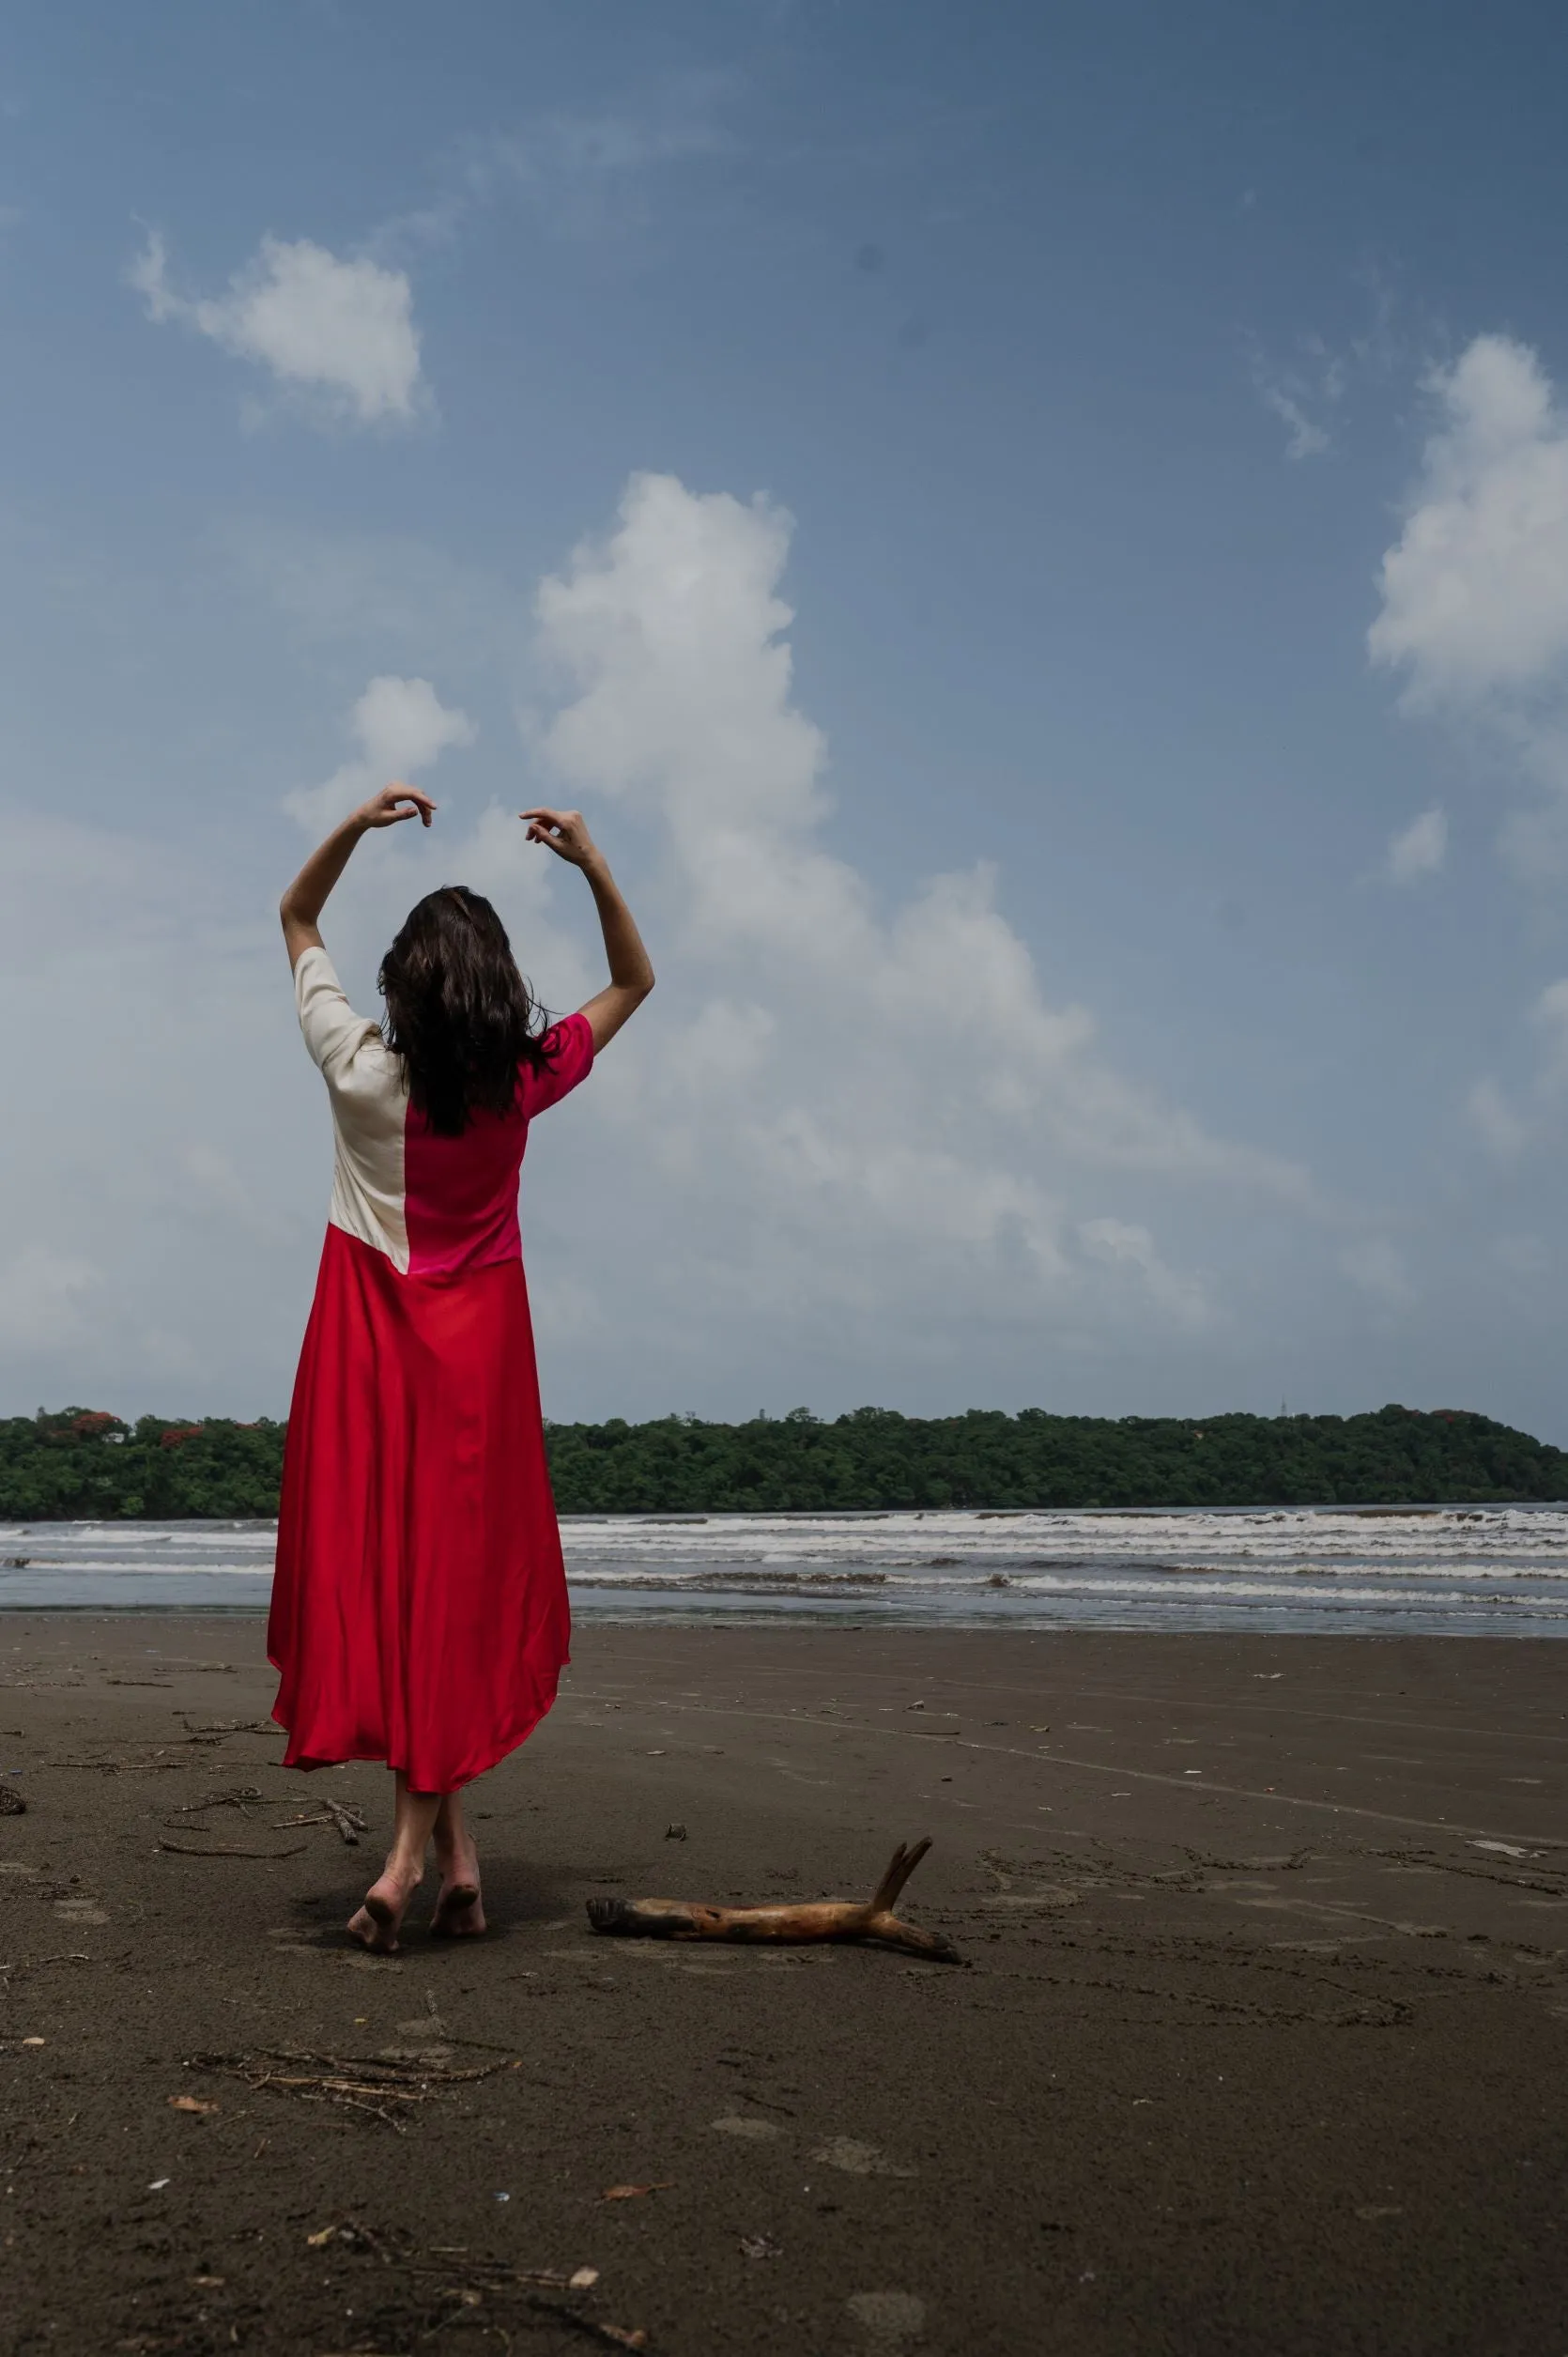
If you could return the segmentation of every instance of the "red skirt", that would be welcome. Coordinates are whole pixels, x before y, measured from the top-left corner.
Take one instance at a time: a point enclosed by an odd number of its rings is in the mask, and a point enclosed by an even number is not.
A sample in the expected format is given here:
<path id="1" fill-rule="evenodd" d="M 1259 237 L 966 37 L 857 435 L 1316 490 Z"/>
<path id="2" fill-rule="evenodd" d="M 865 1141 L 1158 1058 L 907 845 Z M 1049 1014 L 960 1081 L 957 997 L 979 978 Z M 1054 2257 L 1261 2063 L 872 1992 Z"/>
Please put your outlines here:
<path id="1" fill-rule="evenodd" d="M 400 1276 L 385 1255 L 330 1225 L 296 1383 L 287 1434 L 268 1646 L 282 1681 L 273 1717 L 290 1733 L 284 1764 L 306 1768 L 363 1758 L 405 1770 L 413 1790 L 448 1793 L 485 1771 L 523 1741 L 551 1706 L 569 1650 L 570 1623 L 563 1564 L 547 1471 L 525 1277 L 520 1259 L 437 1278 Z"/>

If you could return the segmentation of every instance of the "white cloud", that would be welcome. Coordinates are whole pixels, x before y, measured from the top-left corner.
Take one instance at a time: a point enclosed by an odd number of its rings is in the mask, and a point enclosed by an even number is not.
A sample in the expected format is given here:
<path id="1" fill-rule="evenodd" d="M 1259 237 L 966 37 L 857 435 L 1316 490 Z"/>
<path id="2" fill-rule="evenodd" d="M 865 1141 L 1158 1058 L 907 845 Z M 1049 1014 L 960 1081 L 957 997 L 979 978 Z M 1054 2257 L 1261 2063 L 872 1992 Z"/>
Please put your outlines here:
<path id="1" fill-rule="evenodd" d="M 1568 427 L 1538 356 L 1527 346 L 1498 334 L 1474 339 L 1456 363 L 1430 379 L 1442 422 L 1425 446 L 1422 474 L 1399 541 L 1386 552 L 1381 568 L 1381 609 L 1368 635 L 1373 659 L 1405 670 L 1409 701 L 1429 705 L 1464 703 L 1560 685 L 1568 649 Z"/>
<path id="2" fill-rule="evenodd" d="M 175 320 L 209 338 L 228 354 L 262 365 L 317 419 L 360 424 L 411 424 L 428 406 L 407 275 L 365 257 L 343 259 L 310 240 L 264 238 L 256 255 L 231 278 L 226 293 L 217 298 L 188 298 L 171 286 L 165 240 L 154 231 L 127 271 L 129 284 L 143 296 L 149 318 L 160 324 Z"/>
<path id="3" fill-rule="evenodd" d="M 1094 1198 L 1106 1173 L 1134 1174 L 1145 1183 L 1219 1185 L 1299 1211 L 1312 1209 L 1311 1184 L 1297 1166 L 1214 1137 L 1178 1108 L 1118 1073 L 1098 1050 L 1088 1012 L 1045 1002 L 1028 950 L 995 904 L 995 877 L 982 866 L 938 875 L 887 912 L 863 876 L 826 849 L 825 740 L 793 699 L 788 609 L 777 593 L 792 522 L 767 501 L 694 494 L 673 477 L 634 477 L 608 541 L 585 546 L 538 596 L 542 651 L 574 691 L 540 739 L 561 793 L 598 812 L 617 802 L 658 831 L 666 883 L 649 929 L 678 953 L 677 1004 L 607 1073 L 604 1090 L 703 1243 L 685 1270 L 687 1320 L 699 1298 L 739 1300 L 787 1316 L 1039 1318 L 1048 1303 L 1099 1303 L 1108 1315 L 1187 1326 L 1207 1314 L 1201 1286 L 1165 1263 L 1147 1223 L 1109 1215 Z"/>
<path id="4" fill-rule="evenodd" d="M 1523 779 L 1545 798 L 1507 819 L 1501 840 L 1505 857 L 1525 881 L 1543 883 L 1568 875 L 1568 419 L 1536 352 L 1501 335 L 1475 338 L 1453 365 L 1428 379 L 1439 411 L 1399 538 L 1385 553 L 1380 571 L 1380 607 L 1367 639 L 1373 660 L 1402 673 L 1405 710 L 1485 727 Z"/>
<path id="5" fill-rule="evenodd" d="M 379 786 L 407 779 L 432 764 L 447 747 L 472 745 L 478 732 L 464 711 L 445 708 L 426 679 L 379 675 L 372 679 L 352 710 L 347 728 L 361 750 L 318 787 L 294 791 L 284 797 L 284 807 L 313 835 L 321 835 Z"/>
<path id="6" fill-rule="evenodd" d="M 1391 881 L 1401 885 L 1413 883 L 1442 869 L 1448 849 L 1448 822 L 1441 808 L 1433 808 L 1420 814 L 1409 825 L 1392 837 L 1388 847 L 1387 873 Z"/>
<path id="7" fill-rule="evenodd" d="M 551 1412 L 742 1412 L 807 1396 L 824 1409 L 877 1396 L 912 1407 L 1084 1394 L 1083 1380 L 1189 1383 L 1200 1347 L 1220 1384 L 1299 1281 L 1344 1240 L 1297 1165 L 1225 1138 L 1128 1071 L 1084 1008 L 1047 994 L 986 868 L 965 867 L 892 894 L 833 853 L 824 738 L 795 699 L 780 580 L 790 526 L 776 509 L 639 478 L 607 541 L 585 547 L 539 595 L 540 650 L 562 685 L 534 739 L 540 766 L 527 792 L 581 800 L 629 885 L 662 978 L 649 1007 L 530 1150 L 524 1215 Z M 80 828 L 12 808 L 0 872 L 0 970 L 12 1017 L 0 1039 L 0 1097 L 48 1112 L 8 1131 L 3 1198 L 8 1233 L 52 1254 L 60 1283 L 16 1279 L 34 1341 L 0 1342 L 0 1383 L 9 1399 L 250 1414 L 284 1406 L 330 1184 L 330 1142 L 319 1082 L 300 1048 L 273 906 L 296 855 L 275 812 L 254 813 L 224 874 L 169 840 Z M 355 1003 L 374 1016 L 376 967 L 407 906 L 455 876 L 495 898 L 528 975 L 553 1009 L 581 1004 L 603 975 L 589 894 L 499 806 L 479 812 L 479 761 L 458 763 L 436 827 L 377 834 L 361 849 L 325 914 L 328 943 Z M 445 674 L 404 639 L 410 674 L 372 680 L 353 709 L 351 760 L 293 807 L 315 828 L 366 788 L 470 740 L 472 723 L 431 685 Z M 74 1270 L 91 1265 L 101 1280 L 73 1296 Z"/>

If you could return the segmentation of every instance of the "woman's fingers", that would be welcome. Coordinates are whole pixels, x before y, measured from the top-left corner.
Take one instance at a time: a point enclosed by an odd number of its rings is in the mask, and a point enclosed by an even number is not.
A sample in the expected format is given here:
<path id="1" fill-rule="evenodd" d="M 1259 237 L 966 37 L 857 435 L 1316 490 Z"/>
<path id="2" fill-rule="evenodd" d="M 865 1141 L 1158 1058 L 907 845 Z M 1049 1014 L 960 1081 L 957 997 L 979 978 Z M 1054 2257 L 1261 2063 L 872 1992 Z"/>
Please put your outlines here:
<path id="1" fill-rule="evenodd" d="M 586 829 L 580 812 L 561 811 L 542 807 L 518 813 L 527 829 L 529 840 L 546 844 L 560 855 L 573 862 L 580 861 L 587 840 Z"/>
<path id="2" fill-rule="evenodd" d="M 364 808 L 364 815 L 373 826 L 385 826 L 417 817 L 428 828 L 438 806 L 423 791 L 395 783 L 380 790 Z"/>

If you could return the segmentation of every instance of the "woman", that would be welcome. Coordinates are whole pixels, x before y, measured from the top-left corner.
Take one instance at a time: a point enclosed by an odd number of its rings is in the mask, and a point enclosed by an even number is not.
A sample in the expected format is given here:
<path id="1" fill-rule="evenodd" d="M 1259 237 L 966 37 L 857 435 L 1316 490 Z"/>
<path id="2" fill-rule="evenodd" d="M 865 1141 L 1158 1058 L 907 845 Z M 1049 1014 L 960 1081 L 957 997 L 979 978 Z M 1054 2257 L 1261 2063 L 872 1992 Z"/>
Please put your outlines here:
<path id="1" fill-rule="evenodd" d="M 274 1717 L 290 1733 L 284 1764 L 309 1768 L 360 1759 L 385 1761 L 397 1779 L 394 1845 L 348 1931 L 368 1949 L 392 1952 L 433 1834 L 441 1883 L 431 1931 L 462 1937 L 484 1931 L 476 1850 L 463 1817 L 461 1789 L 520 1744 L 552 1705 L 570 1635 L 564 1570 L 548 1480 L 517 1217 L 518 1175 L 531 1117 L 568 1094 L 653 986 L 653 975 L 634 921 L 579 814 L 539 808 L 521 814 L 530 837 L 584 872 L 600 917 L 611 981 L 576 1013 L 543 1032 L 495 909 L 460 886 L 431 893 L 412 910 L 381 965 L 385 1028 L 350 1009 L 316 929 L 320 911 L 363 834 L 416 818 L 428 828 L 437 808 L 423 793 L 395 784 L 372 796 L 318 847 L 284 895 L 280 909 L 305 1042 L 328 1084 L 336 1158 L 330 1221 L 288 1425 L 268 1651 L 282 1678 Z"/>

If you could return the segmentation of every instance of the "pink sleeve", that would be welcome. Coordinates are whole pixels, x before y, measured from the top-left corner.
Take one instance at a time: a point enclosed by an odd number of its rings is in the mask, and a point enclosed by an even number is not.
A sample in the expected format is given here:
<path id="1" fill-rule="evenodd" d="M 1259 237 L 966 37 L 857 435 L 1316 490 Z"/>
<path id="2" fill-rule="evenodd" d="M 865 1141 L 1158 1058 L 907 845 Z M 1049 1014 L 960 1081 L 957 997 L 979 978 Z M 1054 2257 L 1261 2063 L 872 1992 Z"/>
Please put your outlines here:
<path id="1" fill-rule="evenodd" d="M 522 1109 L 530 1118 L 559 1101 L 579 1085 L 592 1069 L 594 1054 L 592 1028 L 585 1015 L 577 1013 L 565 1018 L 546 1035 L 543 1043 L 547 1061 L 542 1070 L 526 1063 L 521 1070 Z"/>

